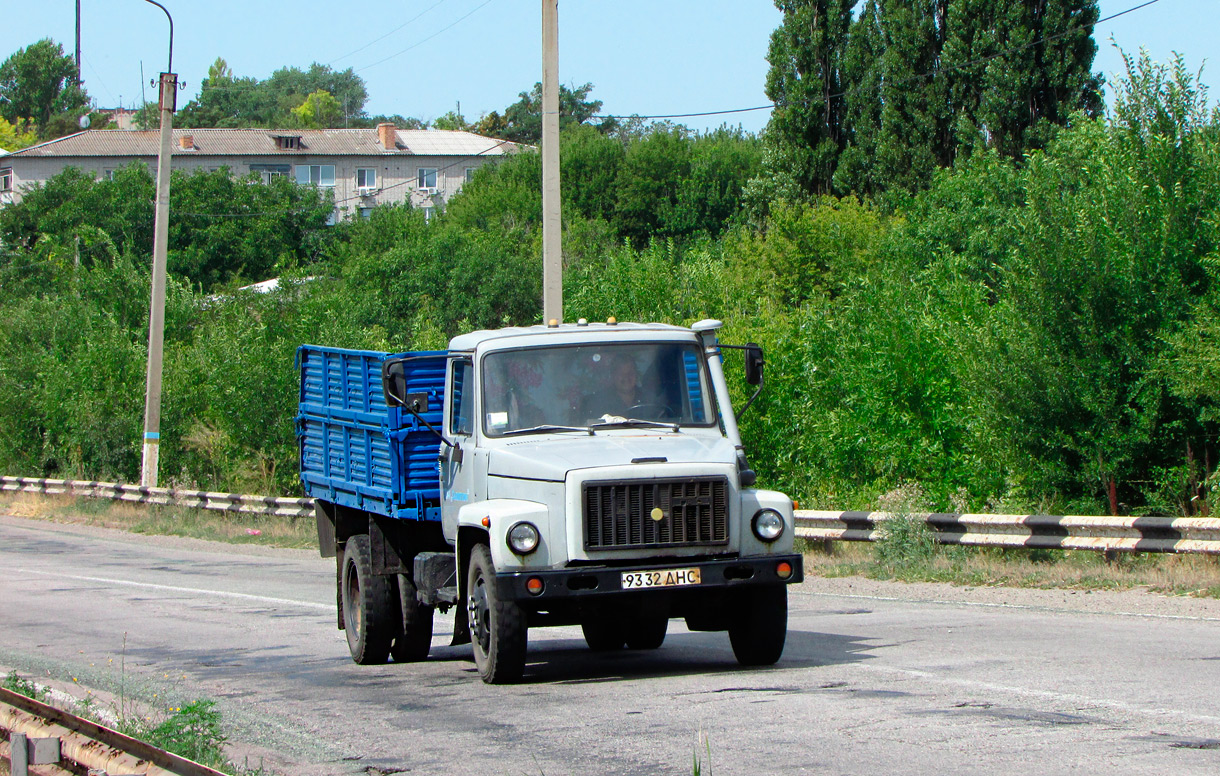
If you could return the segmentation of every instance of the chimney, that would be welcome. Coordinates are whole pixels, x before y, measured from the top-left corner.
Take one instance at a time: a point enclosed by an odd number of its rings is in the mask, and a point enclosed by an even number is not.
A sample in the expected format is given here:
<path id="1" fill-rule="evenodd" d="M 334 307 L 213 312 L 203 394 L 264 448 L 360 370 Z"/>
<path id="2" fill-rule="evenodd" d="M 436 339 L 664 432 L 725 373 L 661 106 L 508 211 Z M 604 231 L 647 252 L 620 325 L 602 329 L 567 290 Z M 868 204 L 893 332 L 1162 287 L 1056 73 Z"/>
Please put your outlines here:
<path id="1" fill-rule="evenodd" d="M 397 138 L 395 125 L 392 123 L 382 123 L 377 125 L 378 140 L 384 150 L 396 150 L 397 146 Z"/>
<path id="2" fill-rule="evenodd" d="M 184 150 L 194 150 L 195 147 L 192 135 L 184 135 L 179 138 L 180 148 Z"/>

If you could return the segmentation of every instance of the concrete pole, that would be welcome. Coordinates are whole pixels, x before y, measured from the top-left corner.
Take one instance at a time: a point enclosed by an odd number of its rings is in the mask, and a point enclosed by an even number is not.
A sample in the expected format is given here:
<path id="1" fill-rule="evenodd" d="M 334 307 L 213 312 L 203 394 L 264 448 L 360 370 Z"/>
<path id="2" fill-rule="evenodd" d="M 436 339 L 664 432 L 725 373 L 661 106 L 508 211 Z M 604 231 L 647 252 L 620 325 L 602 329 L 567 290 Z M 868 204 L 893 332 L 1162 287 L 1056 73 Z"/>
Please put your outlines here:
<path id="1" fill-rule="evenodd" d="M 176 106 L 177 78 L 174 73 L 162 73 L 160 77 L 160 91 L 159 104 L 161 116 L 156 193 L 154 237 L 145 412 L 141 485 L 147 487 L 157 487 L 159 454 L 164 322 L 171 158 L 172 152 L 172 116 Z"/>
<path id="2" fill-rule="evenodd" d="M 560 182 L 558 48 L 558 0 L 542 0 L 543 77 L 542 82 L 542 127 L 543 291 L 544 322 L 563 320 Z"/>

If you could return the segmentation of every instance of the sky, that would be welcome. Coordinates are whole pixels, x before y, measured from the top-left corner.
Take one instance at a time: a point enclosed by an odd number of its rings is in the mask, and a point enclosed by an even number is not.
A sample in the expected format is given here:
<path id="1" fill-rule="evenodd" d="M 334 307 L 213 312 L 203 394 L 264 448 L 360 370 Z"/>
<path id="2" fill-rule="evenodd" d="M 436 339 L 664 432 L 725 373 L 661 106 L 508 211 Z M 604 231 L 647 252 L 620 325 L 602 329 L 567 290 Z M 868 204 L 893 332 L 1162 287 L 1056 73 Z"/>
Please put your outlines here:
<path id="1" fill-rule="evenodd" d="M 325 63 L 338 70 L 351 67 L 367 82 L 369 114 L 399 114 L 431 121 L 459 106 L 469 121 L 513 103 L 541 77 L 541 3 L 536 0 L 411 0 L 361 4 L 299 0 L 290 3 L 255 0 L 160 0 L 174 18 L 173 65 L 185 87 L 178 105 L 195 96 L 210 64 L 222 56 L 236 75 L 265 78 L 280 67 Z M 560 3 L 560 80 L 568 87 L 593 83 L 592 98 L 603 100 L 602 114 L 651 116 L 733 110 L 768 105 L 764 90 L 768 41 L 782 17 L 771 0 L 580 0 Z M 133 106 L 156 95 L 149 84 L 168 63 L 168 23 L 162 10 L 144 0 L 80 0 L 84 88 L 100 107 Z M 1100 50 L 1093 66 L 1110 80 L 1124 68 L 1111 40 L 1130 53 L 1145 48 L 1155 61 L 1167 61 L 1177 51 L 1193 73 L 1206 61 L 1203 84 L 1220 84 L 1220 0 L 1157 0 L 1153 4 L 1097 26 L 1094 35 Z M 73 52 L 76 0 L 0 0 L 0 59 L 46 36 Z M 756 111 L 674 119 L 696 130 L 709 130 L 725 123 L 755 132 L 765 127 L 770 111 Z M 1100 0 L 1103 19 L 1148 0 Z"/>

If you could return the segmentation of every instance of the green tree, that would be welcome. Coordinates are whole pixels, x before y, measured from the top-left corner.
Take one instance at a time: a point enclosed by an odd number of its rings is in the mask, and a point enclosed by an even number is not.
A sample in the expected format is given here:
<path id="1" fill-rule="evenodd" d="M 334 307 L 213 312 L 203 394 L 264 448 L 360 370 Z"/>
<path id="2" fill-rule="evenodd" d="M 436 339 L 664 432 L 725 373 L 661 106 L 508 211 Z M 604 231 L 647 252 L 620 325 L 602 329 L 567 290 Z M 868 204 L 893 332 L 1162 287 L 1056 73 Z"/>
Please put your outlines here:
<path id="1" fill-rule="evenodd" d="M 49 39 L 43 39 L 25 48 L 19 49 L 0 64 L 0 115 L 13 124 L 25 121 L 31 121 L 42 136 L 53 116 L 70 113 L 75 118 L 81 115 L 88 104 L 88 97 L 76 81 L 76 69 L 72 58 L 64 53 L 62 46 Z"/>
<path id="2" fill-rule="evenodd" d="M 342 108 L 339 103 L 329 92 L 320 89 L 310 94 L 299 106 L 290 111 L 298 124 L 303 128 L 316 129 L 334 126 L 342 118 Z"/>
<path id="3" fill-rule="evenodd" d="M 12 152 L 33 145 L 38 141 L 35 131 L 23 131 L 21 125 L 11 123 L 0 116 L 0 149 Z"/>
<path id="4" fill-rule="evenodd" d="M 456 131 L 470 131 L 472 126 L 461 113 L 459 108 L 442 115 L 432 122 L 433 129 Z"/>
<path id="5" fill-rule="evenodd" d="M 210 68 L 199 95 L 180 110 L 175 119 L 175 125 L 185 128 L 208 127 L 273 127 L 293 126 L 301 120 L 294 112 L 319 91 L 325 92 L 336 102 L 323 106 L 316 104 L 305 110 L 320 127 L 350 126 L 352 119 L 363 119 L 367 93 L 363 80 L 350 69 L 336 72 L 326 65 L 315 63 L 307 70 L 291 67 L 277 70 L 266 80 L 235 76 L 223 58 L 218 58 Z"/>
<path id="6" fill-rule="evenodd" d="M 515 142 L 537 145 L 541 140 L 541 117 L 542 87 L 539 81 L 530 92 L 521 92 L 518 101 L 507 107 L 502 117 L 493 112 L 479 122 L 477 131 L 481 134 L 486 134 Z M 560 129 L 575 124 L 582 124 L 591 121 L 601 109 L 602 101 L 587 99 L 593 88 L 591 83 L 571 89 L 561 84 L 559 99 Z"/>
<path id="7" fill-rule="evenodd" d="M 765 87 L 766 94 L 775 104 L 765 135 L 771 151 L 765 161 L 765 175 L 791 180 L 797 190 L 808 196 L 829 193 L 840 154 L 845 144 L 843 121 L 846 105 L 843 93 L 843 61 L 855 0 L 776 0 L 776 5 L 783 13 L 783 23 L 772 33 L 767 59 L 770 64 Z"/>

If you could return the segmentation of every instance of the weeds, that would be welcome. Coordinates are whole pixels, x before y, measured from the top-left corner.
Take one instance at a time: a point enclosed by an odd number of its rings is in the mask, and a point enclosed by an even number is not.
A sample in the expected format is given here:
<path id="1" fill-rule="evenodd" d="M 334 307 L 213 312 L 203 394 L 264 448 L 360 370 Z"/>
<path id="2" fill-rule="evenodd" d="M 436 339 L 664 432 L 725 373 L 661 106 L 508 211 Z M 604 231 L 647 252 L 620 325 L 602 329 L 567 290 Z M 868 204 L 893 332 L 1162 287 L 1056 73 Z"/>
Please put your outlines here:
<path id="1" fill-rule="evenodd" d="M 97 526 L 147 535 L 168 535 L 239 544 L 250 544 L 287 548 L 315 548 L 317 539 L 312 520 L 193 509 L 172 506 L 146 505 L 100 499 L 24 494 L 1 494 L 0 508 L 12 515 L 63 523 Z"/>
<path id="2" fill-rule="evenodd" d="M 879 537 L 873 546 L 876 563 L 895 577 L 901 578 L 922 572 L 937 555 L 938 549 L 934 533 L 926 524 L 926 498 L 921 488 L 916 484 L 906 484 L 888 493 L 879 500 L 881 507 L 891 515 L 879 528 Z"/>
<path id="3" fill-rule="evenodd" d="M 49 693 L 47 689 L 38 685 L 33 681 L 21 678 L 16 671 L 11 671 L 0 684 L 3 688 L 37 701 L 45 701 Z"/>
<path id="4" fill-rule="evenodd" d="M 124 734 L 193 761 L 235 776 L 270 776 L 261 765 L 252 769 L 247 758 L 241 766 L 229 761 L 225 754 L 225 745 L 228 740 L 223 731 L 222 716 L 214 700 L 199 698 L 181 707 L 137 708 L 124 693 L 125 682 L 121 680 L 117 706 L 108 711 L 99 707 L 90 690 L 83 698 L 70 703 L 72 713 L 116 730 Z M 63 706 L 65 694 L 51 692 L 49 687 L 21 677 L 15 670 L 0 679 L 0 686 L 41 702 Z"/>

